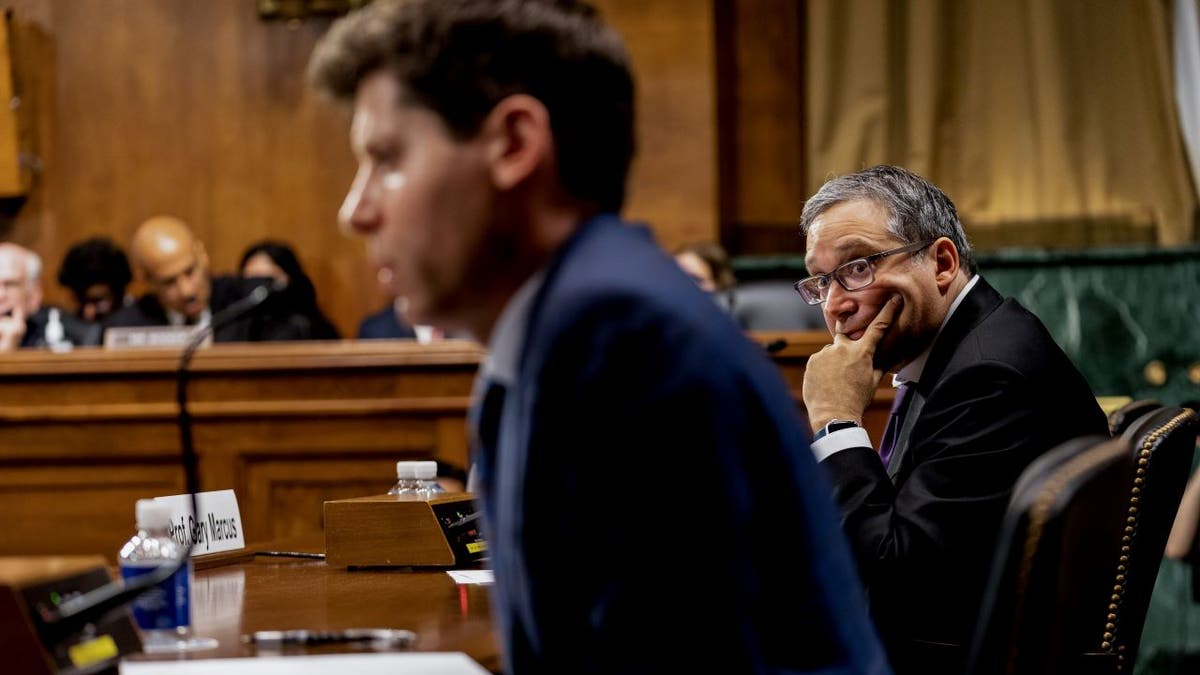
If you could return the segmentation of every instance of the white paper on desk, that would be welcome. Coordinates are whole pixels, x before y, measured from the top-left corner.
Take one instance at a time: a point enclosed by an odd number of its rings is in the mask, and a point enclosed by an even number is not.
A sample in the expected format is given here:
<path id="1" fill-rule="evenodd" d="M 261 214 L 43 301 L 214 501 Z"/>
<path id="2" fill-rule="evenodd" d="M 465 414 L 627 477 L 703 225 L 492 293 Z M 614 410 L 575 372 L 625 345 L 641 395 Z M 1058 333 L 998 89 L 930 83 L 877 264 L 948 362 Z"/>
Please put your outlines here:
<path id="1" fill-rule="evenodd" d="M 446 572 L 458 584 L 483 584 L 485 585 L 494 583 L 494 575 L 492 570 L 450 570 Z"/>
<path id="2" fill-rule="evenodd" d="M 323 675 L 333 672 L 353 673 L 357 675 L 402 675 L 408 673 L 427 675 L 488 675 L 488 671 L 463 653 L 408 652 L 402 653 L 307 655 L 212 659 L 201 659 L 185 661 L 121 661 L 119 668 L 120 675 Z"/>

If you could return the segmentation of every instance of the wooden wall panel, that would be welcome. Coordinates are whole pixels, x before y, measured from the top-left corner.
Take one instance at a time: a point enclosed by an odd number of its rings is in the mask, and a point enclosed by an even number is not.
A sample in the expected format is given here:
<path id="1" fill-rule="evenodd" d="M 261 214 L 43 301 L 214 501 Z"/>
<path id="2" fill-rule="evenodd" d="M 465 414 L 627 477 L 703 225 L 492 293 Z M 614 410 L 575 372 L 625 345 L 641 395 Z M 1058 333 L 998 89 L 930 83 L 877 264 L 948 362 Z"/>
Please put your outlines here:
<path id="1" fill-rule="evenodd" d="M 146 461 L 131 458 L 103 459 L 93 458 L 76 461 L 60 460 L 32 465 L 13 465 L 6 462 L 0 474 L 0 509 L 14 516 L 14 525 L 0 529 L 0 552 L 35 555 L 68 554 L 83 550 L 100 553 L 113 560 L 122 543 L 132 533 L 135 500 L 150 496 L 182 493 L 184 489 L 182 476 L 176 460 Z"/>
<path id="2" fill-rule="evenodd" d="M 722 239 L 734 254 L 802 252 L 803 248 L 796 224 L 805 198 L 803 168 L 803 29 L 804 3 L 793 0 L 716 0 L 718 60 L 721 209 Z"/>
<path id="3" fill-rule="evenodd" d="M 291 458 L 284 460 L 257 459 L 247 462 L 238 492 L 254 508 L 254 512 L 242 514 L 248 528 L 254 526 L 253 535 L 258 540 L 285 540 L 324 531 L 324 501 L 383 494 L 394 484 L 394 461 L 380 457 L 346 457 L 338 454 L 326 457 Z"/>
<path id="4" fill-rule="evenodd" d="M 125 244 L 140 220 L 159 213 L 175 214 L 190 222 L 206 243 L 215 271 L 231 271 L 243 249 L 258 238 L 274 237 L 292 241 L 317 285 L 323 306 L 344 333 L 353 333 L 361 316 L 386 304 L 358 242 L 343 238 L 336 228 L 336 211 L 353 175 L 346 114 L 325 104 L 304 86 L 303 72 L 313 45 L 329 24 L 328 18 L 294 23 L 260 21 L 251 0 L 7 0 L 1 5 L 13 9 L 15 76 L 34 124 L 32 150 L 42 167 L 17 217 L 0 223 L 0 235 L 36 249 L 45 258 L 47 300 L 65 303 L 67 295 L 53 280 L 65 249 L 87 236 L 106 234 Z M 651 222 L 666 245 L 717 236 L 716 127 L 712 4 L 693 0 L 601 0 L 602 9 L 628 40 L 639 80 L 639 155 L 631 182 L 630 216 Z"/>
<path id="5" fill-rule="evenodd" d="M 633 61 L 638 88 L 638 152 L 630 179 L 630 198 L 626 210 L 628 217 L 649 222 L 666 248 L 693 241 L 714 240 L 718 237 L 718 218 L 715 39 L 713 2 L 699 0 L 595 0 L 605 16 L 624 37 Z"/>
<path id="6" fill-rule="evenodd" d="M 18 155 L 22 151 L 20 131 L 17 112 L 21 110 L 20 105 L 0 105 L 0 197 L 10 197 L 23 194 L 28 190 L 28 172 L 21 169 Z M 11 59 L 12 51 L 9 33 L 9 24 L 6 16 L 0 15 L 0 102 L 11 102 L 15 100 L 13 85 Z"/>

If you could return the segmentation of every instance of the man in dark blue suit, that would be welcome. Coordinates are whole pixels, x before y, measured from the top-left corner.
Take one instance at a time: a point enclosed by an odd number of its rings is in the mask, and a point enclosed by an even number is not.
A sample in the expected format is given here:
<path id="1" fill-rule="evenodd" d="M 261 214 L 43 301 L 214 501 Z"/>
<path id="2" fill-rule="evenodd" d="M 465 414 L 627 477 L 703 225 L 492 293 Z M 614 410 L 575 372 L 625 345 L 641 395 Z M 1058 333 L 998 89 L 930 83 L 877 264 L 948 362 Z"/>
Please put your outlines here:
<path id="1" fill-rule="evenodd" d="M 481 497 L 496 579 L 495 611 L 508 673 L 721 672 L 754 673 L 880 673 L 888 668 L 868 619 L 846 542 L 840 533 L 830 491 L 810 452 L 790 394 L 767 356 L 659 249 L 646 229 L 624 224 L 618 216 L 633 148 L 633 83 L 622 41 L 587 5 L 564 0 L 419 0 L 403 3 L 377 2 L 337 24 L 318 47 L 309 71 L 320 88 L 354 104 L 351 140 L 360 168 L 340 213 L 343 227 L 364 237 L 385 289 L 408 300 L 411 320 L 469 333 L 489 345 L 490 357 L 481 375 L 477 431 Z"/>

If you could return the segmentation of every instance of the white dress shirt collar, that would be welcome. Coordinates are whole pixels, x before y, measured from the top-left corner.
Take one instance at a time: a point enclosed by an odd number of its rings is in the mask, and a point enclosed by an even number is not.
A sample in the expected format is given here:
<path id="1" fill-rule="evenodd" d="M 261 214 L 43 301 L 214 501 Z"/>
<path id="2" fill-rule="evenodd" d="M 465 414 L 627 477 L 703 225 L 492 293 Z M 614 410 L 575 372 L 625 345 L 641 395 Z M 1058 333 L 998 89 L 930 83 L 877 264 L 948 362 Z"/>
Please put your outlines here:
<path id="1" fill-rule="evenodd" d="M 516 382 L 519 366 L 519 362 L 524 346 L 529 316 L 532 309 L 533 302 L 545 280 L 545 269 L 541 269 L 525 281 L 509 300 L 497 321 L 488 345 L 488 356 L 483 367 L 483 375 L 485 379 L 509 386 Z"/>
<path id="2" fill-rule="evenodd" d="M 165 311 L 169 326 L 189 326 L 187 317 L 183 314 L 169 309 Z M 197 327 L 206 326 L 211 323 L 212 313 L 210 308 L 206 307 L 202 312 L 195 324 Z"/>

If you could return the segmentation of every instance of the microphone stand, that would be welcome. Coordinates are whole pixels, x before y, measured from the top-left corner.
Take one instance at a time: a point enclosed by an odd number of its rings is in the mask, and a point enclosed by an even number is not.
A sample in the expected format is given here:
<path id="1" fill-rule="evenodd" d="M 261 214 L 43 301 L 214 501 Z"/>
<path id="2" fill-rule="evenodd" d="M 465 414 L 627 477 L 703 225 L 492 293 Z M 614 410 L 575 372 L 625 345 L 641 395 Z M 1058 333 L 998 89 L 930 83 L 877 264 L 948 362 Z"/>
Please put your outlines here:
<path id="1" fill-rule="evenodd" d="M 127 583 L 112 582 L 76 597 L 63 602 L 56 608 L 41 604 L 37 605 L 38 631 L 46 645 L 54 645 L 69 636 L 82 630 L 87 624 L 101 621 L 113 612 L 120 609 L 150 588 L 166 580 L 188 563 L 195 541 L 189 530 L 182 555 L 175 564 L 162 566 Z M 273 283 L 256 287 L 252 292 L 214 315 L 209 324 L 196 330 L 182 352 L 177 371 L 178 426 L 180 431 L 181 459 L 185 475 L 185 487 L 190 496 L 191 518 L 196 520 L 198 512 L 199 479 L 197 467 L 198 461 L 193 442 L 190 414 L 187 407 L 188 366 L 195 352 L 209 335 L 258 307 L 283 286 Z"/>

